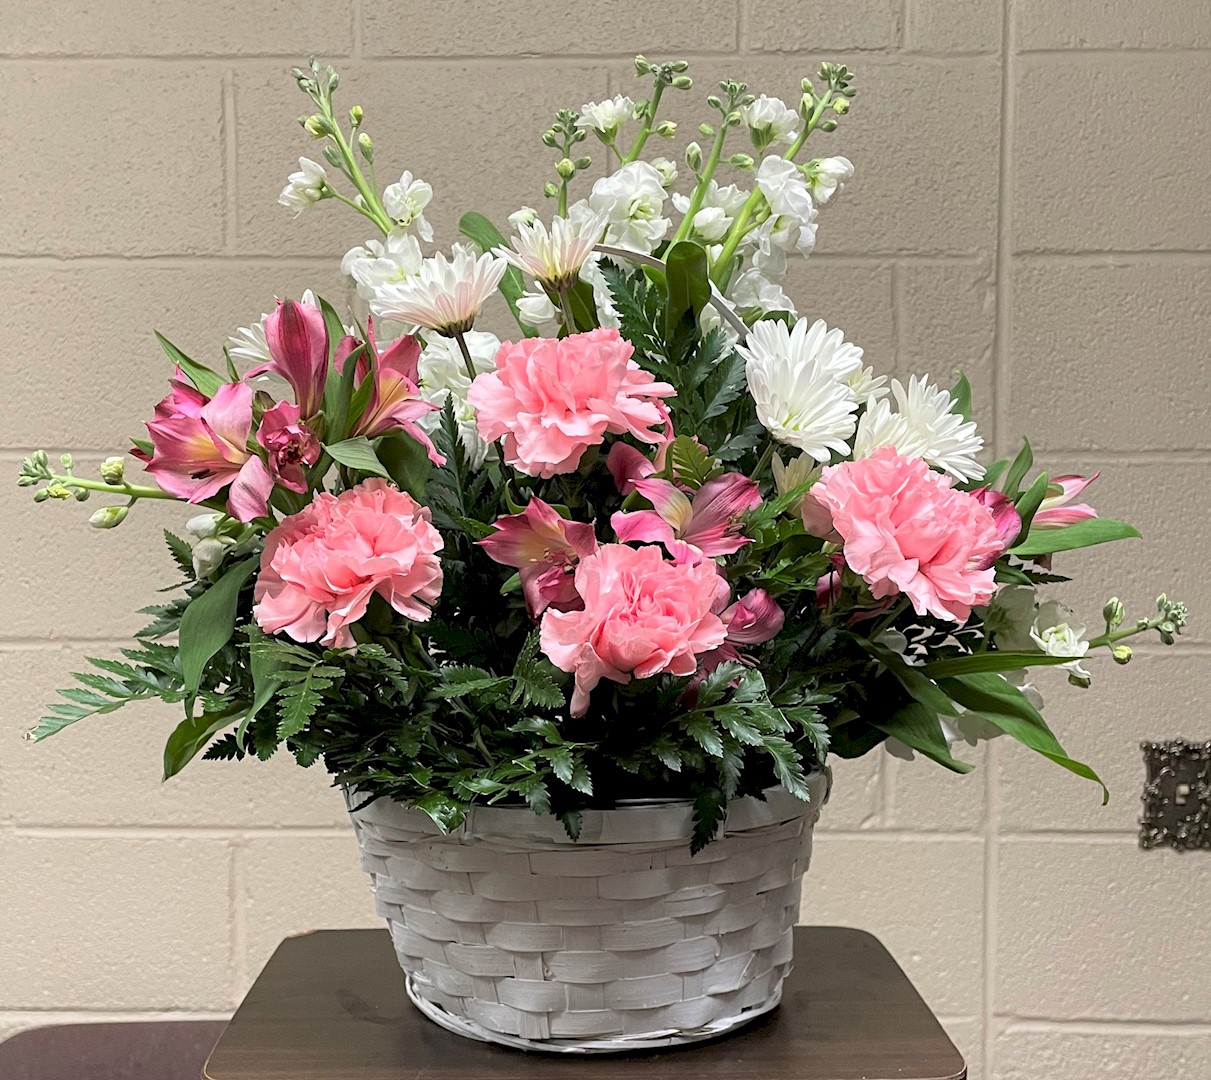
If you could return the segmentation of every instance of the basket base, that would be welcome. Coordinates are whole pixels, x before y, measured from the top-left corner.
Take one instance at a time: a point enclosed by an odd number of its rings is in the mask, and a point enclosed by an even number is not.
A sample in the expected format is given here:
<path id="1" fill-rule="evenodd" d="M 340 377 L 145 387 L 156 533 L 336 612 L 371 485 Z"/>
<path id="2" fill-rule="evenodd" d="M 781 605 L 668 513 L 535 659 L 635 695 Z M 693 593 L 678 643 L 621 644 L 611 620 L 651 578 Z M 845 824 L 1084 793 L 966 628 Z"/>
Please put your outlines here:
<path id="1" fill-rule="evenodd" d="M 781 1001 L 782 989 L 780 985 L 768 1001 L 739 1015 L 718 1020 L 692 1032 L 683 1032 L 670 1030 L 649 1032 L 634 1036 L 607 1036 L 582 1040 L 568 1039 L 533 1040 L 490 1030 L 468 1018 L 456 1016 L 421 996 L 416 989 L 410 973 L 405 980 L 407 996 L 420 1012 L 442 1028 L 464 1037 L 531 1052 L 554 1054 L 614 1054 L 675 1047 L 719 1038 L 748 1024 L 776 1008 Z"/>

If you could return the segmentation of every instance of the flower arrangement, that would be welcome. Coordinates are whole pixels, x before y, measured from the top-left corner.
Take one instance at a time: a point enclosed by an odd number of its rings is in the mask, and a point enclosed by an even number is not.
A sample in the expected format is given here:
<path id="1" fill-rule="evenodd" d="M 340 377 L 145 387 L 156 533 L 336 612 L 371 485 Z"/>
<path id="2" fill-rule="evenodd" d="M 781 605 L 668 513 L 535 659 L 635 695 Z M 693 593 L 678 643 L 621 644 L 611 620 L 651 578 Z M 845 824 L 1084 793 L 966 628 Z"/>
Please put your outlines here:
<path id="1" fill-rule="evenodd" d="M 848 68 L 826 62 L 792 107 L 729 80 L 706 99 L 713 113 L 679 163 L 643 155 L 650 141 L 677 137 L 660 101 L 692 86 L 684 64 L 635 60 L 650 92 L 559 111 L 540 141 L 556 153 L 549 220 L 526 206 L 511 216 L 509 239 L 478 213 L 461 218 L 465 242 L 429 256 L 431 187 L 407 172 L 380 191 L 361 107 L 337 117 L 337 74 L 314 63 L 293 73 L 313 110 L 301 121 L 326 163 L 302 157 L 279 200 L 297 214 L 327 200 L 346 204 L 376 231 L 341 262 L 368 310 L 343 315 L 322 299 L 284 300 L 227 344 L 224 364 L 205 366 L 160 337 L 172 366 L 169 391 L 129 453 L 144 465 L 146 482 L 128 480 L 124 457 L 107 458 L 94 481 L 33 453 L 20 472 L 37 501 L 118 497 L 90 517 L 94 528 L 117 527 L 143 499 L 179 500 L 195 510 L 167 546 L 186 580 L 119 659 L 94 659 L 30 734 L 40 740 L 84 718 L 152 697 L 184 706 L 163 754 L 167 778 L 193 759 L 267 758 L 283 746 L 304 767 L 322 763 L 364 801 L 385 797 L 422 810 L 448 831 L 477 803 L 525 804 L 578 834 L 581 811 L 633 798 L 676 795 L 695 803 L 694 850 L 710 842 L 730 800 L 779 784 L 801 799 L 827 752 L 851 758 L 880 746 L 967 772 L 954 747 L 1003 734 L 1098 784 L 1096 772 L 1068 756 L 1044 720 L 1029 669 L 1057 665 L 1087 686 L 1089 658 L 1131 659 L 1125 638 L 1150 630 L 1172 644 L 1187 612 L 1162 594 L 1156 612 L 1129 623 L 1113 598 L 1096 636 L 1044 591 L 1067 580 L 1055 572 L 1062 553 L 1139 534 L 1079 501 L 1095 478 L 1036 473 L 1028 443 L 1014 459 L 983 465 L 968 383 L 879 377 L 841 330 L 800 316 L 783 288 L 789 258 L 812 252 L 820 213 L 854 176 L 846 157 L 800 158 L 809 138 L 834 132 L 856 94 Z M 509 341 L 480 329 L 484 307 L 500 295 L 517 326 Z M 614 167 L 571 199 L 592 161 L 582 145 L 595 137 Z"/>

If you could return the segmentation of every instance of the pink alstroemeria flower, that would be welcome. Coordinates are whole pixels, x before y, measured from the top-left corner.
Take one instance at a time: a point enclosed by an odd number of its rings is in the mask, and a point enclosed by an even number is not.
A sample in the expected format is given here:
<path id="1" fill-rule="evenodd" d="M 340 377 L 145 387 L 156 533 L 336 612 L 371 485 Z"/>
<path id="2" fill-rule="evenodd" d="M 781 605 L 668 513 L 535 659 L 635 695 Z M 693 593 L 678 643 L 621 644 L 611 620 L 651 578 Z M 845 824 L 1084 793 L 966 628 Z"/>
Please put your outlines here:
<path id="1" fill-rule="evenodd" d="M 728 473 L 708 481 L 690 498 L 678 486 L 667 480 L 652 478 L 633 480 L 634 488 L 653 504 L 654 510 L 631 512 L 618 511 L 611 517 L 611 526 L 622 542 L 662 542 L 673 556 L 680 559 L 694 553 L 709 557 L 732 554 L 752 541 L 740 533 L 740 521 L 744 512 L 759 505 L 762 500 L 757 482 L 737 473 Z"/>
<path id="2" fill-rule="evenodd" d="M 367 327 L 366 350 L 358 357 L 354 383 L 359 387 L 368 376 L 373 380 L 370 398 L 364 411 L 351 433 L 371 439 L 396 431 L 403 431 L 423 446 L 430 460 L 440 467 L 446 459 L 436 451 L 427 433 L 416 423 L 419 418 L 440 408 L 420 397 L 418 368 L 421 349 L 418 339 L 411 335 L 403 335 L 380 353 L 375 340 L 372 320 Z M 337 367 L 342 373 L 347 358 L 357 344 L 354 339 L 346 338 L 337 347 Z"/>
<path id="3" fill-rule="evenodd" d="M 645 479 L 658 471 L 658 466 L 642 452 L 626 443 L 620 441 L 611 446 L 606 463 L 620 493 L 625 496 L 635 490 L 634 484 L 636 480 Z"/>
<path id="4" fill-rule="evenodd" d="M 752 659 L 743 654 L 737 646 L 762 644 L 778 636 L 784 625 L 786 615 L 771 595 L 763 589 L 754 589 L 720 612 L 720 619 L 728 630 L 724 643 L 700 657 L 698 669 L 688 688 L 685 697 L 690 706 L 696 701 L 698 686 L 704 677 L 725 662 L 737 662 L 750 666 L 754 665 Z"/>
<path id="5" fill-rule="evenodd" d="M 211 400 L 185 382 L 184 374 L 178 367 L 170 394 L 156 406 L 154 418 L 146 424 L 154 449 L 150 456 L 138 450 L 131 452 L 147 463 L 147 470 L 164 491 L 195 504 L 206 501 L 231 484 L 227 507 L 232 516 L 244 522 L 267 514 L 267 502 L 274 480 L 264 462 L 247 448 L 252 422 L 252 388 L 245 382 L 223 384 Z"/>
<path id="6" fill-rule="evenodd" d="M 291 402 L 280 402 L 264 412 L 255 439 L 267 452 L 270 471 L 279 484 L 298 493 L 306 493 L 308 489 L 304 467 L 313 465 L 318 461 L 322 446 L 313 431 L 300 420 L 300 408 Z"/>
<path id="7" fill-rule="evenodd" d="M 1014 544 L 1021 530 L 1022 519 L 1013 502 L 1002 492 L 988 488 L 981 488 L 970 493 L 991 513 L 1001 545 L 1001 553 L 989 553 L 979 561 L 978 569 L 986 569 L 992 566 L 1004 551 Z"/>
<path id="8" fill-rule="evenodd" d="M 275 310 L 265 319 L 265 334 L 271 360 L 247 373 L 249 378 L 269 371 L 280 376 L 292 386 L 301 416 L 308 419 L 320 411 L 328 372 L 328 336 L 322 313 L 317 307 L 288 300 L 278 302 Z"/>
<path id="9" fill-rule="evenodd" d="M 1032 528 L 1048 529 L 1061 527 L 1098 516 L 1096 510 L 1084 503 L 1069 505 L 1070 501 L 1096 480 L 1100 475 L 1100 471 L 1087 478 L 1077 475 L 1064 475 L 1053 478 L 1051 483 L 1062 488 L 1061 493 L 1044 498 L 1032 522 Z"/>
<path id="10" fill-rule="evenodd" d="M 579 610 L 584 605 L 575 587 L 573 573 L 579 561 L 595 553 L 598 546 L 592 525 L 563 519 L 552 506 L 533 497 L 523 512 L 498 518 L 495 523 L 496 533 L 477 542 L 492 559 L 501 564 L 518 568 L 528 613 L 535 620 L 549 607 L 559 611 Z"/>

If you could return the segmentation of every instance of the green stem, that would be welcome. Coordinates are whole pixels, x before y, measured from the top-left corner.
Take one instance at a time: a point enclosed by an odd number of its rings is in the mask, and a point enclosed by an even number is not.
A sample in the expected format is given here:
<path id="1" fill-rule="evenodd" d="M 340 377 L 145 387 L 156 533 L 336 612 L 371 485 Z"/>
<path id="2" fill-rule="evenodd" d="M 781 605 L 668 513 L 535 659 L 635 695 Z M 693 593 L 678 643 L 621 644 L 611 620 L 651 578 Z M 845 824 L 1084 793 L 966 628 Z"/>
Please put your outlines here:
<path id="1" fill-rule="evenodd" d="M 133 500 L 142 499 L 157 499 L 179 501 L 178 497 L 158 488 L 123 483 L 113 484 L 81 478 L 71 475 L 66 476 L 51 474 L 49 483 L 57 483 L 65 487 L 80 489 L 127 497 Z"/>
<path id="2" fill-rule="evenodd" d="M 472 382 L 474 381 L 478 373 L 462 332 L 455 332 L 454 336 L 464 360 L 465 367 Z"/>
<path id="3" fill-rule="evenodd" d="M 1100 647 L 1110 647 L 1122 640 L 1158 628 L 1161 622 L 1165 621 L 1165 617 L 1159 615 L 1142 625 L 1135 625 L 1116 631 L 1105 633 L 1089 640 L 1088 644 L 1091 650 Z"/>
<path id="4" fill-rule="evenodd" d="M 569 289 L 565 287 L 557 290 L 561 309 L 563 314 L 566 331 L 569 335 L 576 333 L 576 325 L 571 305 Z"/>
<path id="5" fill-rule="evenodd" d="M 343 195 L 329 185 L 326 185 L 329 196 L 349 206 L 373 222 L 380 228 L 383 228 L 382 224 L 375 214 L 366 209 L 363 205 Z"/>
<path id="6" fill-rule="evenodd" d="M 711 271 L 711 278 L 721 290 L 726 289 L 732 273 L 732 264 L 736 251 L 749 230 L 748 225 L 763 197 L 759 187 L 755 187 L 735 218 L 723 247 Z M 785 160 L 793 161 L 819 123 L 825 111 L 832 102 L 832 90 L 828 89 L 822 96 L 800 134 L 782 155 Z"/>
<path id="7" fill-rule="evenodd" d="M 375 222 L 385 235 L 390 233 L 393 224 L 379 201 L 377 194 L 367 181 L 357 162 L 351 147 L 344 135 L 332 109 L 330 100 L 324 99 L 323 106 L 326 117 L 331 124 L 334 140 L 347 166 L 346 173 L 364 200 L 366 216 Z"/>
<path id="8" fill-rule="evenodd" d="M 673 239 L 673 243 L 686 238 L 692 230 L 694 217 L 701 208 L 711 181 L 721 160 L 728 127 L 725 117 L 720 126 L 698 182 L 692 194 L 689 206 Z"/>
<path id="9" fill-rule="evenodd" d="M 769 466 L 775 451 L 775 441 L 770 438 L 756 466 L 751 475 L 751 479 L 758 480 L 765 469 Z"/>
<path id="10" fill-rule="evenodd" d="M 654 87 L 652 97 L 646 112 L 640 129 L 630 149 L 625 156 L 620 156 L 620 165 L 625 165 L 637 159 L 652 131 L 656 112 L 665 87 L 663 82 L 657 80 Z"/>

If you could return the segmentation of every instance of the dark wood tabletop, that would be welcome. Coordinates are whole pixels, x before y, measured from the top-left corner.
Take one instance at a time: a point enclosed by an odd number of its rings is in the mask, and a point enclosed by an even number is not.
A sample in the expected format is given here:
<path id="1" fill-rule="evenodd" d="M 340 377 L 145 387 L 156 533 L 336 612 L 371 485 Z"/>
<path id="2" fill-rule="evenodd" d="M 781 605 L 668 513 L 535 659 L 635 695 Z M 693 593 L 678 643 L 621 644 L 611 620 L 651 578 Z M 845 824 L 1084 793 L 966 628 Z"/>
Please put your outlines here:
<path id="1" fill-rule="evenodd" d="M 894 959 L 874 936 L 859 930 L 834 927 L 798 927 L 795 932 L 795 964 L 779 1008 L 730 1036 L 680 1049 L 587 1057 L 536 1054 L 479 1043 L 447 1032 L 423 1017 L 406 998 L 403 979 L 386 930 L 323 931 L 286 940 L 276 951 L 218 1043 L 202 1073 L 206 1080 L 550 1080 L 576 1075 L 587 1080 L 634 1080 L 636 1067 L 644 1070 L 644 1080 L 964 1080 L 965 1062 Z"/>

